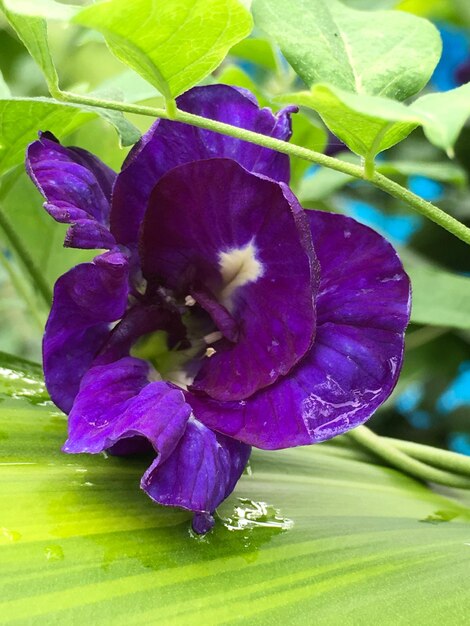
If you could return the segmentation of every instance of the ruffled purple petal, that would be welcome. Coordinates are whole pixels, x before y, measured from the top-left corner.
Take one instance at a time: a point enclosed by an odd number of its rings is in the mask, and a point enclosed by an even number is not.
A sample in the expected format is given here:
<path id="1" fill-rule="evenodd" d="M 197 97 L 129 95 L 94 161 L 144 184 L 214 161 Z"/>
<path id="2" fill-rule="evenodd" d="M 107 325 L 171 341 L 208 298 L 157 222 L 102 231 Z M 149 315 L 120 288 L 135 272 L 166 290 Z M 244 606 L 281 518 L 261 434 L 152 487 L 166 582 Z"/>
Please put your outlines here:
<path id="1" fill-rule="evenodd" d="M 238 340 L 234 343 L 224 339 L 212 344 L 216 354 L 204 359 L 192 388 L 220 400 L 242 399 L 275 382 L 281 375 L 285 375 L 310 347 L 315 329 L 314 297 L 318 286 L 317 265 L 304 212 L 285 186 L 248 172 L 235 162 L 227 159 L 213 159 L 179 166 L 166 174 L 157 185 L 151 197 L 141 236 L 141 253 L 144 275 L 150 283 L 161 282 L 183 297 L 192 292 L 192 284 L 201 284 L 223 304 L 238 325 Z M 206 311 L 211 311 L 208 302 L 201 302 Z M 218 311 L 214 321 L 224 320 Z"/>
<path id="2" fill-rule="evenodd" d="M 44 207 L 56 221 L 73 224 L 66 237 L 66 246 L 82 248 L 110 248 L 116 243 L 109 230 L 109 219 L 112 187 L 117 175 L 96 157 L 83 149 L 63 147 L 51 133 L 41 133 L 39 139 L 28 146 L 26 161 L 26 170 L 46 201 Z"/>
<path id="3" fill-rule="evenodd" d="M 159 463 L 163 463 L 173 451 L 184 431 L 192 408 L 187 404 L 181 391 L 163 382 L 148 382 L 149 366 L 145 361 L 131 357 L 125 357 L 111 364 L 92 367 L 82 379 L 79 391 L 69 416 L 69 436 L 63 451 L 70 453 L 96 453 L 109 448 L 120 442 L 131 442 L 137 438 L 146 438 L 158 454 Z"/>
<path id="4" fill-rule="evenodd" d="M 140 223 L 143 218 L 152 189 L 164 173 L 179 165 L 199 160 L 220 157 L 233 159 L 250 171 L 262 174 L 277 181 L 289 182 L 289 158 L 281 153 L 217 133 L 181 123 L 167 120 L 158 120 L 130 153 L 115 184 L 111 222 L 112 231 L 118 242 L 127 245 L 137 242 Z M 248 91 L 225 85 L 210 85 L 192 89 L 177 99 L 178 106 L 181 110 L 287 141 L 291 135 L 290 113 L 296 111 L 296 107 L 288 107 L 275 115 L 267 108 L 260 109 L 255 99 Z"/>
<path id="5" fill-rule="evenodd" d="M 121 318 L 126 310 L 128 291 L 128 261 L 122 253 L 110 252 L 96 258 L 93 262 L 79 265 L 65 274 L 56 282 L 52 307 L 46 327 L 43 343 L 43 363 L 47 388 L 54 403 L 66 413 L 70 411 L 75 397 L 78 392 L 81 379 L 90 366 L 95 356 L 103 346 L 109 337 L 111 323 Z"/>
<path id="6" fill-rule="evenodd" d="M 404 333 L 410 316 L 410 282 L 396 253 L 390 244 L 376 232 L 348 217 L 317 211 L 307 212 L 315 249 L 321 266 L 321 280 L 317 303 L 317 331 L 313 347 L 291 373 L 276 384 L 246 400 L 229 403 L 221 403 L 187 393 L 195 416 L 209 427 L 261 448 L 273 449 L 318 442 L 331 438 L 365 422 L 390 394 L 398 380 L 404 349 Z"/>
<path id="7" fill-rule="evenodd" d="M 233 490 L 247 463 L 251 450 L 249 446 L 212 431 L 190 416 L 185 432 L 173 452 L 166 461 L 158 457 L 142 478 L 141 486 L 151 498 L 160 504 L 188 509 L 196 512 L 193 524 L 194 531 L 203 534 L 213 526 L 212 514 L 216 508 Z"/>
<path id="8" fill-rule="evenodd" d="M 84 249 L 111 249 L 115 244 L 114 238 L 107 227 L 95 221 L 85 219 L 81 219 L 73 223 L 67 231 L 64 243 L 65 247 L 79 248 Z"/>

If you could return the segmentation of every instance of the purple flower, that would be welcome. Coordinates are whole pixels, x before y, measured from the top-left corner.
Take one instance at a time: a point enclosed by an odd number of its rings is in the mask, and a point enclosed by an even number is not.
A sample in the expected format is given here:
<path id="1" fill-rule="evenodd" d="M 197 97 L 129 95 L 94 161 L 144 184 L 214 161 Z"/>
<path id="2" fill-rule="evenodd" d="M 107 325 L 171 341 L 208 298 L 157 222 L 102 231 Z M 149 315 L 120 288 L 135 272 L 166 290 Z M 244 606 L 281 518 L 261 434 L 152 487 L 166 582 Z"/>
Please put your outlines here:
<path id="1" fill-rule="evenodd" d="M 158 503 L 194 510 L 193 528 L 204 533 L 212 526 L 214 509 L 231 493 L 247 462 L 251 444 L 269 450 L 319 442 L 361 425 L 390 394 L 399 376 L 410 306 L 410 283 L 393 248 L 379 234 L 343 215 L 303 210 L 287 186 L 290 165 L 285 155 L 239 140 L 172 121 L 157 121 L 131 152 L 118 176 L 92 155 L 77 148 L 64 148 L 47 132 L 27 148 L 27 171 L 46 199 L 45 208 L 56 220 L 70 224 L 64 245 L 109 250 L 91 262 L 74 267 L 57 281 L 43 345 L 45 378 L 52 400 L 69 415 L 69 435 L 63 450 L 70 453 L 110 451 L 121 455 L 151 449 L 157 457 L 142 478 L 142 488 Z M 218 84 L 194 89 L 177 99 L 181 109 L 285 140 L 290 138 L 290 108 L 273 115 L 269 109 L 260 109 L 249 92 Z"/>

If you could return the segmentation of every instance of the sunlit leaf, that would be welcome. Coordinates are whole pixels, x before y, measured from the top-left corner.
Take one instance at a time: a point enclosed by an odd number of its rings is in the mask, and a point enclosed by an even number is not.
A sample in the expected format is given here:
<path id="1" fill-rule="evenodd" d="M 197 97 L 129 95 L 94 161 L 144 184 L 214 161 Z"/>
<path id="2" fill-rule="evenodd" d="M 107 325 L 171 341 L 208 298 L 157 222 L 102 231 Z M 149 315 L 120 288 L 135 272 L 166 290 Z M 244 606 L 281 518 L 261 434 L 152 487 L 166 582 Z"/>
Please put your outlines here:
<path id="1" fill-rule="evenodd" d="M 429 141 L 453 157 L 453 147 L 466 121 L 470 115 L 470 82 L 460 87 L 441 93 L 435 93 L 424 95 L 408 105 L 386 98 L 352 93 L 327 85 L 314 85 L 311 90 L 277 96 L 276 101 L 295 103 L 312 108 L 320 114 L 326 125 L 356 153 L 367 158 L 373 158 L 380 152 L 389 148 L 401 141 L 417 126 L 422 126 Z"/>
<path id="2" fill-rule="evenodd" d="M 231 47 L 249 34 L 252 27 L 251 15 L 238 0 L 170 0 L 158 3 L 151 0 L 110 0 L 86 8 L 74 18 L 77 23 L 98 30 L 103 33 L 112 52 L 122 61 L 131 67 L 156 87 L 166 98 L 171 99 L 188 89 L 210 74 L 221 62 Z"/>
<path id="3" fill-rule="evenodd" d="M 278 101 L 295 103 L 312 108 L 318 112 L 329 129 L 344 142 L 357 154 L 371 159 L 382 151 L 391 147 L 404 139 L 419 123 L 418 116 L 402 103 L 383 97 L 351 93 L 328 85 L 316 84 L 308 91 L 284 95 L 277 98 Z"/>
<path id="4" fill-rule="evenodd" d="M 329 83 L 333 86 L 354 93 L 387 97 L 403 100 L 420 91 L 428 81 L 441 54 L 441 43 L 437 29 L 429 22 L 412 15 L 397 11 L 358 11 L 345 6 L 337 0 L 295 0 L 288 2 L 281 0 L 253 0 L 254 22 L 274 39 L 294 69 L 309 87 L 316 83 Z"/>
<path id="5" fill-rule="evenodd" d="M 155 506 L 138 488 L 139 478 L 149 460 L 64 455 L 60 451 L 66 428 L 64 415 L 45 402 L 40 379 L 36 390 L 31 382 L 38 374 L 21 372 L 21 364 L 4 361 L 3 378 L 29 379 L 13 389 L 3 386 L 3 401 L 0 407 L 1 458 L 0 489 L 0 566 L 2 623 L 121 624 L 153 623 L 168 624 L 270 624 L 274 614 L 276 623 L 305 623 L 306 616 L 313 615 L 319 624 L 338 624 L 457 623 L 470 607 L 467 578 L 470 556 L 469 508 L 454 500 L 438 495 L 406 476 L 381 466 L 362 453 L 338 445 L 326 444 L 280 452 L 254 452 L 251 476 L 243 476 L 233 496 L 221 507 L 215 530 L 202 540 L 190 536 L 188 513 Z"/>
<path id="6" fill-rule="evenodd" d="M 40 17 L 55 20 L 69 20 L 79 9 L 79 2 L 76 4 L 71 3 L 65 4 L 51 0 L 2 0 L 2 4 L 6 7 L 7 10 L 19 15 L 30 17 Z"/>

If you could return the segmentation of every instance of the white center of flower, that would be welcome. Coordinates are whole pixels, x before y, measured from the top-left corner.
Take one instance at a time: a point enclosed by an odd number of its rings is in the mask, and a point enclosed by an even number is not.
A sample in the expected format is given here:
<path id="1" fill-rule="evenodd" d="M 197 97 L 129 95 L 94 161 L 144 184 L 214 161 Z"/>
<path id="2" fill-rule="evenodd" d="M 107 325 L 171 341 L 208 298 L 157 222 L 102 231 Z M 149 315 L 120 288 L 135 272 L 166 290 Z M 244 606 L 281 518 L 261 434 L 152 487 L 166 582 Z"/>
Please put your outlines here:
<path id="1" fill-rule="evenodd" d="M 230 311 L 232 307 L 232 296 L 236 289 L 251 282 L 254 282 L 263 275 L 264 271 L 263 266 L 256 257 L 256 249 L 252 241 L 242 248 L 234 248 L 227 251 L 220 252 L 219 257 L 219 266 L 223 281 L 223 287 L 219 294 L 219 301 Z"/>

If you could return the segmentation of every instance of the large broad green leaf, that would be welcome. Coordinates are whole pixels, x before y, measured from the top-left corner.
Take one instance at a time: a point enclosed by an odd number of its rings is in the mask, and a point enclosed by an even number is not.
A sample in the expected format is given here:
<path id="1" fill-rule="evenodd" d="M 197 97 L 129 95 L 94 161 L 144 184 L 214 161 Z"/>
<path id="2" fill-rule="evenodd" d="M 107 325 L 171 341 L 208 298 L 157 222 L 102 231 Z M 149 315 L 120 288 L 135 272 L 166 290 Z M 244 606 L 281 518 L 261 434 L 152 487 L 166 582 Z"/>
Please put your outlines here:
<path id="1" fill-rule="evenodd" d="M 416 126 L 422 126 L 429 141 L 453 157 L 453 147 L 466 121 L 470 115 L 470 83 L 442 93 L 427 94 L 419 98 L 409 106 L 387 98 L 351 93 L 329 85 L 316 84 L 310 90 L 279 96 L 275 100 L 285 103 L 295 103 L 309 107 L 319 112 L 326 125 L 356 153 L 368 159 L 373 159 L 378 153 L 391 147 L 405 138 Z"/>
<path id="2" fill-rule="evenodd" d="M 24 380 L 13 389 L 0 385 L 3 401 L 0 405 L 1 460 L 0 485 L 0 567 L 2 624 L 163 624 L 305 624 L 314 615 L 315 623 L 329 625 L 462 623 L 470 608 L 470 592 L 467 582 L 470 559 L 470 535 L 469 510 L 456 493 L 444 497 L 396 471 L 379 466 L 365 454 L 338 445 L 326 444 L 280 452 L 254 452 L 251 475 L 244 476 L 228 501 L 221 507 L 215 530 L 200 540 L 190 535 L 188 513 L 156 506 L 138 488 L 139 478 L 149 460 L 64 455 L 59 451 L 65 436 L 65 417 L 44 400 L 42 383 L 30 369 L 23 374 L 20 364 L 4 362 L 3 380 Z"/>
<path id="3" fill-rule="evenodd" d="M 416 265 L 408 263 L 406 268 L 412 282 L 413 296 L 412 321 L 418 323 L 469 330 L 470 326 L 470 277 L 460 276 L 428 265 L 420 264 Z"/>
<path id="4" fill-rule="evenodd" d="M 96 29 L 103 33 L 112 52 L 122 61 L 131 67 L 156 87 L 167 99 L 171 99 L 188 89 L 210 74 L 221 62 L 231 47 L 248 35 L 252 28 L 252 19 L 248 10 L 237 0 L 168 0 L 162 3 L 151 0 L 110 0 L 86 8 L 75 17 L 76 23 Z"/>
<path id="5" fill-rule="evenodd" d="M 327 126 L 337 136 L 355 153 L 371 160 L 380 152 L 389 148 L 401 141 L 413 131 L 419 123 L 419 118 L 407 107 L 401 103 L 387 98 L 353 93 L 328 85 L 316 84 L 308 91 L 284 95 L 277 98 L 278 101 L 295 103 L 312 108 L 318 112 Z"/>
<path id="6" fill-rule="evenodd" d="M 316 83 L 329 83 L 333 86 L 354 93 L 380 96 L 404 100 L 422 89 L 429 79 L 440 57 L 441 43 L 437 29 L 429 22 L 412 15 L 396 11 L 358 11 L 345 6 L 337 0 L 293 0 L 289 3 L 282 0 L 254 0 L 253 7 L 256 25 L 260 27 L 278 43 L 290 64 L 309 87 Z"/>
<path id="7" fill-rule="evenodd" d="M 309 92 L 291 95 L 291 100 L 311 107 L 318 111 L 329 128 L 355 152 L 371 163 L 377 154 L 404 139 L 420 122 L 420 115 L 395 101 L 403 101 L 420 91 L 428 81 L 438 61 L 442 47 L 438 31 L 430 22 L 406 13 L 395 11 L 359 11 L 350 8 L 335 0 L 296 0 L 289 4 L 280 0 L 254 0 L 255 22 L 276 41 L 292 66 L 310 88 Z"/>

